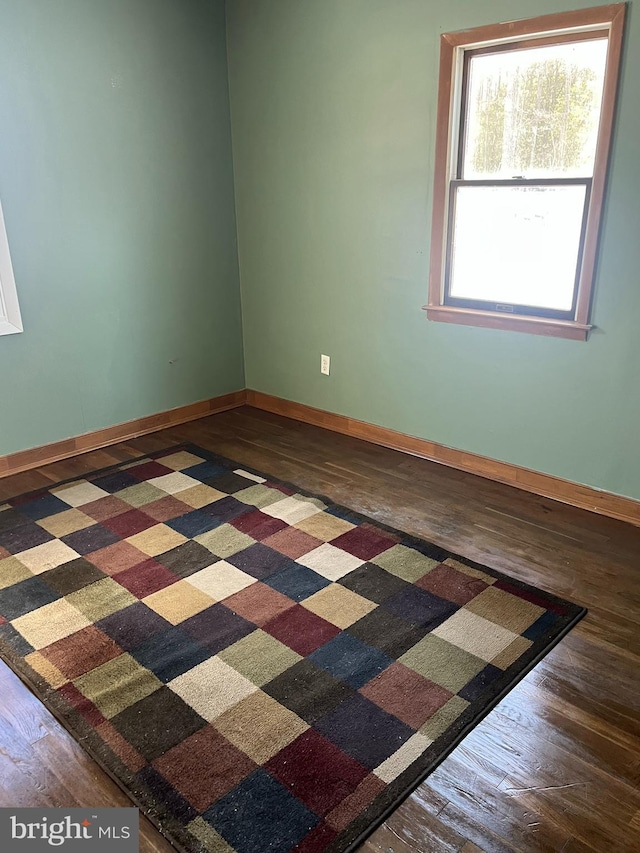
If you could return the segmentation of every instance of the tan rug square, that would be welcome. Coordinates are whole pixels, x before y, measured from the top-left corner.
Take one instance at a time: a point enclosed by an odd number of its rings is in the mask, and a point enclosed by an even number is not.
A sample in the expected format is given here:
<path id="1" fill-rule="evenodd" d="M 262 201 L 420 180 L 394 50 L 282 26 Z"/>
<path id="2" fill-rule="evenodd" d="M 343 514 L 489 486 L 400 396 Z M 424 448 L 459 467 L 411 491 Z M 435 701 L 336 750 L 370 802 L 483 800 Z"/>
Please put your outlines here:
<path id="1" fill-rule="evenodd" d="M 546 610 L 521 598 L 516 597 L 498 588 L 490 586 L 465 605 L 466 609 L 476 614 L 492 621 L 517 634 L 524 633 Z"/>
<path id="2" fill-rule="evenodd" d="M 236 705 L 213 722 L 216 729 L 258 764 L 264 763 L 309 728 L 309 725 L 292 712 L 261 691 L 257 691 Z"/>
<path id="3" fill-rule="evenodd" d="M 150 479 L 149 484 L 156 487 L 169 494 L 176 494 L 191 488 L 200 486 L 201 484 L 198 480 L 180 472 L 175 472 L 170 474 L 166 474 L 159 477 Z"/>
<path id="4" fill-rule="evenodd" d="M 405 770 L 425 751 L 432 741 L 420 732 L 417 732 L 403 744 L 400 748 L 374 770 L 375 775 L 383 781 L 389 783 L 398 777 Z"/>
<path id="5" fill-rule="evenodd" d="M 207 853 L 235 853 L 234 849 L 201 817 L 197 817 L 187 825 L 187 829 L 203 846 Z"/>
<path id="6" fill-rule="evenodd" d="M 177 471 L 192 467 L 206 461 L 203 457 L 200 457 L 187 451 L 178 451 L 178 452 L 162 457 L 160 461 L 163 466 L 171 469 Z"/>
<path id="7" fill-rule="evenodd" d="M 54 536 L 61 537 L 91 526 L 96 523 L 94 519 L 86 515 L 78 509 L 73 508 L 66 511 L 44 518 L 38 520 L 38 524 Z"/>
<path id="8" fill-rule="evenodd" d="M 491 661 L 492 665 L 505 670 L 518 659 L 532 646 L 532 642 L 524 637 L 518 636 L 515 640 L 495 657 Z"/>
<path id="9" fill-rule="evenodd" d="M 67 677 L 52 663 L 39 652 L 35 652 L 26 656 L 25 660 L 31 668 L 44 678 L 53 689 L 58 689 L 68 681 Z"/>
<path id="10" fill-rule="evenodd" d="M 179 492 L 179 500 L 184 503 L 194 508 L 201 508 L 217 501 L 227 496 L 226 494 L 204 484 L 200 484 L 188 488 Z"/>
<path id="11" fill-rule="evenodd" d="M 355 525 L 326 513 L 322 512 L 297 522 L 293 526 L 324 542 L 327 542 L 353 529 Z"/>
<path id="12" fill-rule="evenodd" d="M 479 570 L 465 565 L 451 556 L 444 561 L 444 565 L 451 566 L 457 570 L 471 577 L 481 580 L 489 585 L 493 584 L 499 579 Z"/>
<path id="13" fill-rule="evenodd" d="M 183 579 L 167 587 L 142 599 L 145 604 L 172 624 L 175 625 L 213 605 L 215 601 L 208 595 L 192 586 Z"/>
<path id="14" fill-rule="evenodd" d="M 145 530 L 126 539 L 128 543 L 149 556 L 156 556 L 172 549 L 187 541 L 186 537 L 164 524 L 158 524 Z"/>
<path id="15" fill-rule="evenodd" d="M 264 507 L 262 511 L 266 514 L 284 521 L 290 525 L 319 513 L 324 505 L 319 506 L 310 500 L 306 500 L 300 497 L 290 496 Z"/>
<path id="16" fill-rule="evenodd" d="M 63 542 L 59 540 L 53 540 L 22 552 L 16 555 L 20 562 L 24 565 L 34 574 L 39 574 L 63 564 L 78 558 L 79 554 Z"/>
<path id="17" fill-rule="evenodd" d="M 86 481 L 77 481 L 74 483 L 51 489 L 51 493 L 70 506 L 75 507 L 109 496 L 109 493 L 93 484 Z"/>
<path id="18" fill-rule="evenodd" d="M 305 600 L 301 602 L 302 606 L 340 628 L 346 628 L 376 608 L 377 604 L 335 583 L 320 590 Z"/>
<path id="19" fill-rule="evenodd" d="M 209 722 L 214 720 L 259 688 L 218 657 L 212 657 L 169 682 L 168 686 L 202 717 Z"/>
<path id="20" fill-rule="evenodd" d="M 36 649 L 40 649 L 77 631 L 91 624 L 89 619 L 64 599 L 60 599 L 31 612 L 12 621 L 13 627 Z"/>
<path id="21" fill-rule="evenodd" d="M 432 635 L 439 637 L 479 658 L 490 661 L 511 644 L 517 635 L 510 631 L 466 609 L 462 608 L 433 630 Z"/>
<path id="22" fill-rule="evenodd" d="M 266 478 L 255 474 L 245 470 L 246 469 L 238 468 L 232 472 L 247 479 L 252 480 L 258 484 L 262 484 L 266 482 Z"/>

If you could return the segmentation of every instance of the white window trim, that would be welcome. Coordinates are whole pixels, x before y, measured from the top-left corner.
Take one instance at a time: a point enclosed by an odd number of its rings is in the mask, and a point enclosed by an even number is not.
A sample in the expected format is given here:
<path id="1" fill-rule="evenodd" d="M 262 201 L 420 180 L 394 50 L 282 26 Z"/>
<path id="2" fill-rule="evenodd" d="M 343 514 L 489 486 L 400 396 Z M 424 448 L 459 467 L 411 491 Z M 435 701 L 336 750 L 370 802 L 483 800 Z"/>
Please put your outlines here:
<path id="1" fill-rule="evenodd" d="M 0 335 L 8 335 L 22 332 L 23 328 L 15 281 L 2 209 L 0 204 Z"/>

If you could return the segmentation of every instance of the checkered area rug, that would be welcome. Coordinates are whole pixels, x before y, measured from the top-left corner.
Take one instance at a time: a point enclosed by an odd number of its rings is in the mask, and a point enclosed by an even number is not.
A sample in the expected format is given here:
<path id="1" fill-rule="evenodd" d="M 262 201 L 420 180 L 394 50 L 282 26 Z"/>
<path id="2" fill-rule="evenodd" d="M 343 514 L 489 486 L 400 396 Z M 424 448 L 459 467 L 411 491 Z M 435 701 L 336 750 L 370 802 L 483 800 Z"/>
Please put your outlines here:
<path id="1" fill-rule="evenodd" d="M 0 505 L 0 647 L 3 657 L 179 849 L 215 853 L 334 853 L 354 848 L 583 614 L 582 609 L 332 504 L 192 446 L 171 449 Z"/>

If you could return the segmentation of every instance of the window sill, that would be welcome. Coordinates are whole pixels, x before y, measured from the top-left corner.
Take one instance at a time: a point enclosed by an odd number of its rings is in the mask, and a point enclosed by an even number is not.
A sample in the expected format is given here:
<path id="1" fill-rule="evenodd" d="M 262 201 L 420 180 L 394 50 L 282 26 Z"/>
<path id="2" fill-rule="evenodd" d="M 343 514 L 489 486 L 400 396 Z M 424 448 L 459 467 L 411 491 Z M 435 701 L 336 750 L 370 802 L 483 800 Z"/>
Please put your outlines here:
<path id="1" fill-rule="evenodd" d="M 558 337 L 586 341 L 592 326 L 570 321 L 520 315 L 501 315 L 491 312 L 447 306 L 428 305 L 423 307 L 427 314 L 428 319 L 434 321 L 522 332 L 553 337 Z"/>

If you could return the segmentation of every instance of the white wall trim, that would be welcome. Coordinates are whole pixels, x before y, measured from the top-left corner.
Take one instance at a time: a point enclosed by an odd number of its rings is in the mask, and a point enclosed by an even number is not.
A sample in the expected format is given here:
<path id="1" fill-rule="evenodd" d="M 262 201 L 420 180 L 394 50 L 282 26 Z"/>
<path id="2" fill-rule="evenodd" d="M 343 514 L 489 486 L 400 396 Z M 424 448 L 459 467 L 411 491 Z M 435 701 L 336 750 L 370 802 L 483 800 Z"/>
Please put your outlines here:
<path id="1" fill-rule="evenodd" d="M 6 231 L 2 209 L 0 204 L 0 335 L 15 334 L 23 331 L 21 316 Z"/>

